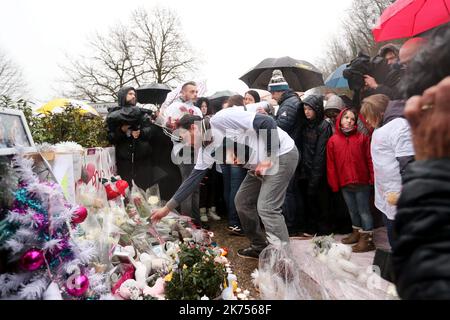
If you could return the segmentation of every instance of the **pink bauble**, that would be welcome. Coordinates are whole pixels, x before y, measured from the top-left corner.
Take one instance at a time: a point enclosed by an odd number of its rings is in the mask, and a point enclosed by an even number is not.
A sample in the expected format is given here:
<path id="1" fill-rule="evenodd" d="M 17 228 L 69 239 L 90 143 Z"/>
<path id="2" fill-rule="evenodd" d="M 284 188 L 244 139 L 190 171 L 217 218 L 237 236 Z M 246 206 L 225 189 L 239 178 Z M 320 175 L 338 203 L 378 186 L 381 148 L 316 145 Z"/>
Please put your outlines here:
<path id="1" fill-rule="evenodd" d="M 81 206 L 75 210 L 73 215 L 72 218 L 72 223 L 75 224 L 79 224 L 83 222 L 86 218 L 88 213 L 86 208 Z"/>
<path id="2" fill-rule="evenodd" d="M 27 252 L 23 254 L 20 260 L 20 264 L 22 268 L 28 271 L 33 271 L 39 269 L 44 263 L 44 255 L 42 251 L 38 249 L 31 249 L 27 251 Z"/>
<path id="3" fill-rule="evenodd" d="M 71 295 L 71 296 L 78 297 L 82 296 L 88 289 L 89 287 L 89 280 L 87 276 L 83 274 L 79 275 L 70 276 L 68 280 L 67 279 L 66 289 L 67 293 Z"/>

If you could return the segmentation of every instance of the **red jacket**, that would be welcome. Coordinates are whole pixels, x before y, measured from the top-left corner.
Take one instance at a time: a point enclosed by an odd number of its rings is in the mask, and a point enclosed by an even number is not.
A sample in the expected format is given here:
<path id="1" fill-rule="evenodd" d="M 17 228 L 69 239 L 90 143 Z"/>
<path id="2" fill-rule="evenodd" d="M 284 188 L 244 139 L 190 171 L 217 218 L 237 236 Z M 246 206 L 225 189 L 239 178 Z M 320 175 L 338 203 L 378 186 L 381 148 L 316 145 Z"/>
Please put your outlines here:
<path id="1" fill-rule="evenodd" d="M 359 184 L 366 185 L 373 184 L 374 179 L 372 159 L 370 153 L 370 138 L 358 132 L 357 127 L 347 136 L 343 134 L 340 128 L 341 117 L 346 110 L 343 110 L 339 115 L 336 121 L 336 127 L 335 134 L 329 140 L 327 144 L 327 174 L 328 182 L 333 191 L 336 192 L 342 187 L 352 184 Z"/>

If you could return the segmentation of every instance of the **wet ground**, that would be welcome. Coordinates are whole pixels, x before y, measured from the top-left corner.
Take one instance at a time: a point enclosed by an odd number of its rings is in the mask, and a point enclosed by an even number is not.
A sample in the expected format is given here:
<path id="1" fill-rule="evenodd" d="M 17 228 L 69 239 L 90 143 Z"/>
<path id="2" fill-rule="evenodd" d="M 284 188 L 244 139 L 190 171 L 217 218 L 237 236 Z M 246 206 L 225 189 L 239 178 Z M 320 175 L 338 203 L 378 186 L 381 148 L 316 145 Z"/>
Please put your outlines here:
<path id="1" fill-rule="evenodd" d="M 259 295 L 252 282 L 251 273 L 258 268 L 258 260 L 250 259 L 245 259 L 237 256 L 237 250 L 239 249 L 248 247 L 250 243 L 246 237 L 231 235 L 227 229 L 227 222 L 225 218 L 219 221 L 209 221 L 210 229 L 214 234 L 214 240 L 219 246 L 228 248 L 228 258 L 232 266 L 231 267 L 238 279 L 238 287 L 244 290 L 249 290 L 251 293 L 251 297 L 255 299 L 259 299 Z"/>

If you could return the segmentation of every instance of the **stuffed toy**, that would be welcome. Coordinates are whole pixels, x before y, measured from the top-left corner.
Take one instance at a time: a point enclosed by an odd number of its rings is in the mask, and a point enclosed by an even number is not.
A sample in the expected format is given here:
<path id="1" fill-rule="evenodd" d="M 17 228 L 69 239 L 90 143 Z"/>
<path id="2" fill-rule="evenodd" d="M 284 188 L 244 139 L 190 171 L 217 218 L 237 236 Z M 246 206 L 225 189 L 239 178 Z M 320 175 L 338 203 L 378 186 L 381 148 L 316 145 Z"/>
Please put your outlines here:
<path id="1" fill-rule="evenodd" d="M 129 187 L 128 183 L 124 180 L 120 180 L 122 179 L 118 175 L 117 177 L 113 177 L 109 180 L 105 179 L 102 179 L 102 184 L 104 185 L 106 192 L 107 198 L 108 200 L 112 200 L 120 196 L 126 197 L 125 196 L 129 188 Z"/>

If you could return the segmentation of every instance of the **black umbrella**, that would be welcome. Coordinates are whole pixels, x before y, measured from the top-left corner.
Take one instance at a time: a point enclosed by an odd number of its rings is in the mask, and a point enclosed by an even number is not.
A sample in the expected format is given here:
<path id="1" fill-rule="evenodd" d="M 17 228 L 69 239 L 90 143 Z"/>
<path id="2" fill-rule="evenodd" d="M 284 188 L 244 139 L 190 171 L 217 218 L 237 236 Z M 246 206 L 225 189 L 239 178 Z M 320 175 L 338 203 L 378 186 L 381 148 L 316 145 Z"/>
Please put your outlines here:
<path id="1" fill-rule="evenodd" d="M 280 58 L 268 58 L 264 60 L 240 78 L 244 82 L 251 88 L 254 88 L 267 90 L 268 84 L 272 76 L 273 70 L 280 69 L 289 85 L 293 90 L 303 92 L 311 88 L 323 85 L 323 77 L 321 72 L 312 64 L 306 61 L 293 59 L 293 58 L 287 56 Z"/>
<path id="2" fill-rule="evenodd" d="M 161 105 L 165 100 L 167 95 L 172 89 L 168 85 L 159 83 L 155 83 L 153 84 L 147 85 L 137 88 L 137 101 L 142 104 L 156 104 Z"/>
<path id="3" fill-rule="evenodd" d="M 215 113 L 221 110 L 222 106 L 223 103 L 230 97 L 234 95 L 237 95 L 238 93 L 232 91 L 226 90 L 222 91 L 219 91 L 208 97 L 210 104 L 211 108 L 213 111 Z"/>

